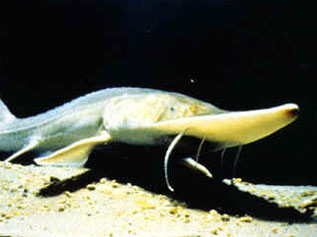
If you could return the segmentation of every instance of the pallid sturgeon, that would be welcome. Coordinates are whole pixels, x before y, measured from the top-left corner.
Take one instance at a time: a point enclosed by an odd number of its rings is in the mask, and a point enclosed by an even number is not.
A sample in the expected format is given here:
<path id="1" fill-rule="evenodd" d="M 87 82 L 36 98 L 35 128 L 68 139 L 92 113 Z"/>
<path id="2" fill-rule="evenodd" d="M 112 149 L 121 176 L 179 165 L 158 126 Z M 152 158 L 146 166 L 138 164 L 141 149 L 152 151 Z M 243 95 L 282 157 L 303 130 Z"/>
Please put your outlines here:
<path id="1" fill-rule="evenodd" d="M 100 90 L 75 99 L 70 102 L 44 113 L 26 118 L 16 118 L 0 99 L 0 150 L 14 153 L 4 161 L 8 162 L 31 150 L 40 151 L 43 155 L 33 161 L 39 165 L 68 166 L 83 166 L 86 162 L 91 151 L 97 145 L 112 142 L 121 142 L 130 144 L 151 145 L 160 145 L 167 136 L 175 136 L 166 153 L 164 167 L 166 182 L 169 189 L 173 190 L 168 180 L 167 171 L 168 159 L 173 148 L 183 135 L 190 136 L 218 144 L 222 148 L 239 146 L 253 142 L 271 134 L 292 122 L 297 118 L 299 107 L 295 104 L 286 104 L 272 108 L 238 112 L 231 112 L 220 109 L 208 103 L 181 94 L 151 89 L 122 87 Z M 206 168 L 192 159 L 186 159 L 187 164 L 192 168 L 211 176 Z"/>

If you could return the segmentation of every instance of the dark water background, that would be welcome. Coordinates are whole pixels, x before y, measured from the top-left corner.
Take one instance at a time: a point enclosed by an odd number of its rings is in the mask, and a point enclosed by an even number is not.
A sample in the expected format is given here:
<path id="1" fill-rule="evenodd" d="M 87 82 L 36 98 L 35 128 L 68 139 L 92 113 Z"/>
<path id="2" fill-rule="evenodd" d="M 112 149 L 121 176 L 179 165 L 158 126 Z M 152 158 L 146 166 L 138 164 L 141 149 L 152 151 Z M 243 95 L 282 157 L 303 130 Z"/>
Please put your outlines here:
<path id="1" fill-rule="evenodd" d="M 0 96 L 6 102 L 13 113 L 20 117 L 37 114 L 84 94 L 102 88 L 118 86 L 140 86 L 180 92 L 207 101 L 227 110 L 243 110 L 274 106 L 289 102 L 298 103 L 301 109 L 301 115 L 294 124 L 266 139 L 245 147 L 237 172 L 238 176 L 254 182 L 282 184 L 310 184 L 317 185 L 316 166 L 316 85 L 316 62 L 317 26 L 315 8 L 306 1 L 242 1 L 156 0 L 120 0 L 72 1 L 68 0 L 12 1 L 6 0 L 0 2 Z M 141 147 L 137 149 L 127 147 L 125 157 L 142 156 L 149 160 L 164 156 L 155 149 Z M 146 169 L 151 171 L 150 162 L 140 162 L 132 171 L 126 167 L 131 173 Z M 110 161 L 105 158 L 98 165 L 112 166 Z M 232 151 L 228 153 L 228 163 L 234 155 Z M 219 160 L 220 154 L 215 154 L 210 159 Z M 223 171 L 225 175 L 230 175 L 230 167 Z M 95 161 L 89 160 L 91 166 Z"/>

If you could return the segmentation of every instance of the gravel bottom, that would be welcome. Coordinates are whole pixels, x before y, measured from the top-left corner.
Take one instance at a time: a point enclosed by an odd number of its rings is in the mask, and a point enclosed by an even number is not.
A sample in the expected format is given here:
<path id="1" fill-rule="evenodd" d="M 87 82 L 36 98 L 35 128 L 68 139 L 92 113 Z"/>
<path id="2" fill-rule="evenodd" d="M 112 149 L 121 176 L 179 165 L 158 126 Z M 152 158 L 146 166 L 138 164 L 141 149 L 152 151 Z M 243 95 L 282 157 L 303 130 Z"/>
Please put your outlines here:
<path id="1" fill-rule="evenodd" d="M 288 186 L 254 185 L 238 179 L 234 179 L 234 185 L 240 190 L 262 198 L 269 202 L 275 203 L 282 208 L 292 208 L 300 213 L 310 213 L 311 217 L 304 221 L 288 221 L 264 220 L 248 214 L 240 215 L 235 215 L 214 209 L 200 209 L 191 207 L 186 203 L 165 195 L 153 193 L 142 188 L 128 183 L 120 183 L 115 180 L 110 180 L 104 177 L 92 182 L 87 182 L 83 188 L 74 188 L 70 183 L 75 184 L 89 170 L 84 168 L 70 168 L 40 167 L 32 165 L 25 166 L 0 162 L 0 236 L 154 236 L 182 236 L 186 237 L 209 236 L 310 236 L 315 236 L 317 232 L 317 187 L 307 186 L 294 187 Z M 231 180 L 225 180 L 224 184 L 229 184 Z"/>

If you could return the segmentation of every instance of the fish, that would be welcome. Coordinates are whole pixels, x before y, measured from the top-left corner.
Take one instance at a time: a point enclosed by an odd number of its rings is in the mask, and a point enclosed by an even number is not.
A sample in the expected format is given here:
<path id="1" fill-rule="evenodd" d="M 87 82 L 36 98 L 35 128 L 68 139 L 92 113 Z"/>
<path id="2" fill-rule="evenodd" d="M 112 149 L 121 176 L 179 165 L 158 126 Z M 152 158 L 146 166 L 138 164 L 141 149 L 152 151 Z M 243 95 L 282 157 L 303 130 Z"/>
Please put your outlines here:
<path id="1" fill-rule="evenodd" d="M 4 162 L 10 162 L 29 151 L 36 151 L 41 155 L 33 160 L 39 166 L 64 166 L 81 167 L 85 165 L 92 150 L 96 146 L 101 144 L 105 145 L 115 142 L 119 142 L 136 145 L 163 145 L 170 137 L 174 137 L 166 152 L 164 160 L 164 170 L 167 187 L 172 191 L 174 190 L 168 179 L 167 168 L 170 155 L 176 145 L 184 135 L 214 143 L 220 148 L 226 148 L 240 146 L 251 143 L 268 136 L 273 133 L 291 123 L 298 117 L 299 109 L 298 104 L 290 103 L 270 108 L 245 111 L 229 111 L 221 109 L 209 103 L 178 93 L 146 88 L 128 87 L 118 87 L 99 90 L 80 97 L 46 112 L 25 118 L 16 118 L 0 98 L 0 151 L 13 152 Z M 195 160 L 186 158 L 184 162 L 189 166 L 211 177 L 209 171 Z"/>

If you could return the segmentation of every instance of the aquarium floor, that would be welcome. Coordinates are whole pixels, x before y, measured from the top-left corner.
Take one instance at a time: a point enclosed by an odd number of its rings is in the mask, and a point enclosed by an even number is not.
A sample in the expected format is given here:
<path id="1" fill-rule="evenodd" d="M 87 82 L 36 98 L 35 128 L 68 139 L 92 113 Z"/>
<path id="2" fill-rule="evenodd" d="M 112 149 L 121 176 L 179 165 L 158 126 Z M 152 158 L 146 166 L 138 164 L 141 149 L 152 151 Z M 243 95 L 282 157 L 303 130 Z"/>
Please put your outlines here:
<path id="1" fill-rule="evenodd" d="M 314 236 L 317 232 L 317 218 L 316 211 L 317 187 L 308 186 L 304 187 L 257 185 L 247 183 L 237 179 L 235 185 L 241 190 L 256 196 L 260 196 L 283 207 L 296 209 L 300 213 L 310 210 L 312 216 L 309 220 L 295 221 L 272 220 L 260 218 L 247 214 L 235 215 L 214 209 L 208 209 L 190 207 L 186 202 L 180 201 L 168 195 L 150 192 L 144 188 L 128 183 L 117 182 L 104 177 L 97 180 L 81 179 L 90 170 L 82 168 L 69 168 L 39 167 L 32 165 L 25 166 L 0 162 L 0 236 L 155 236 L 241 236 Z"/>

